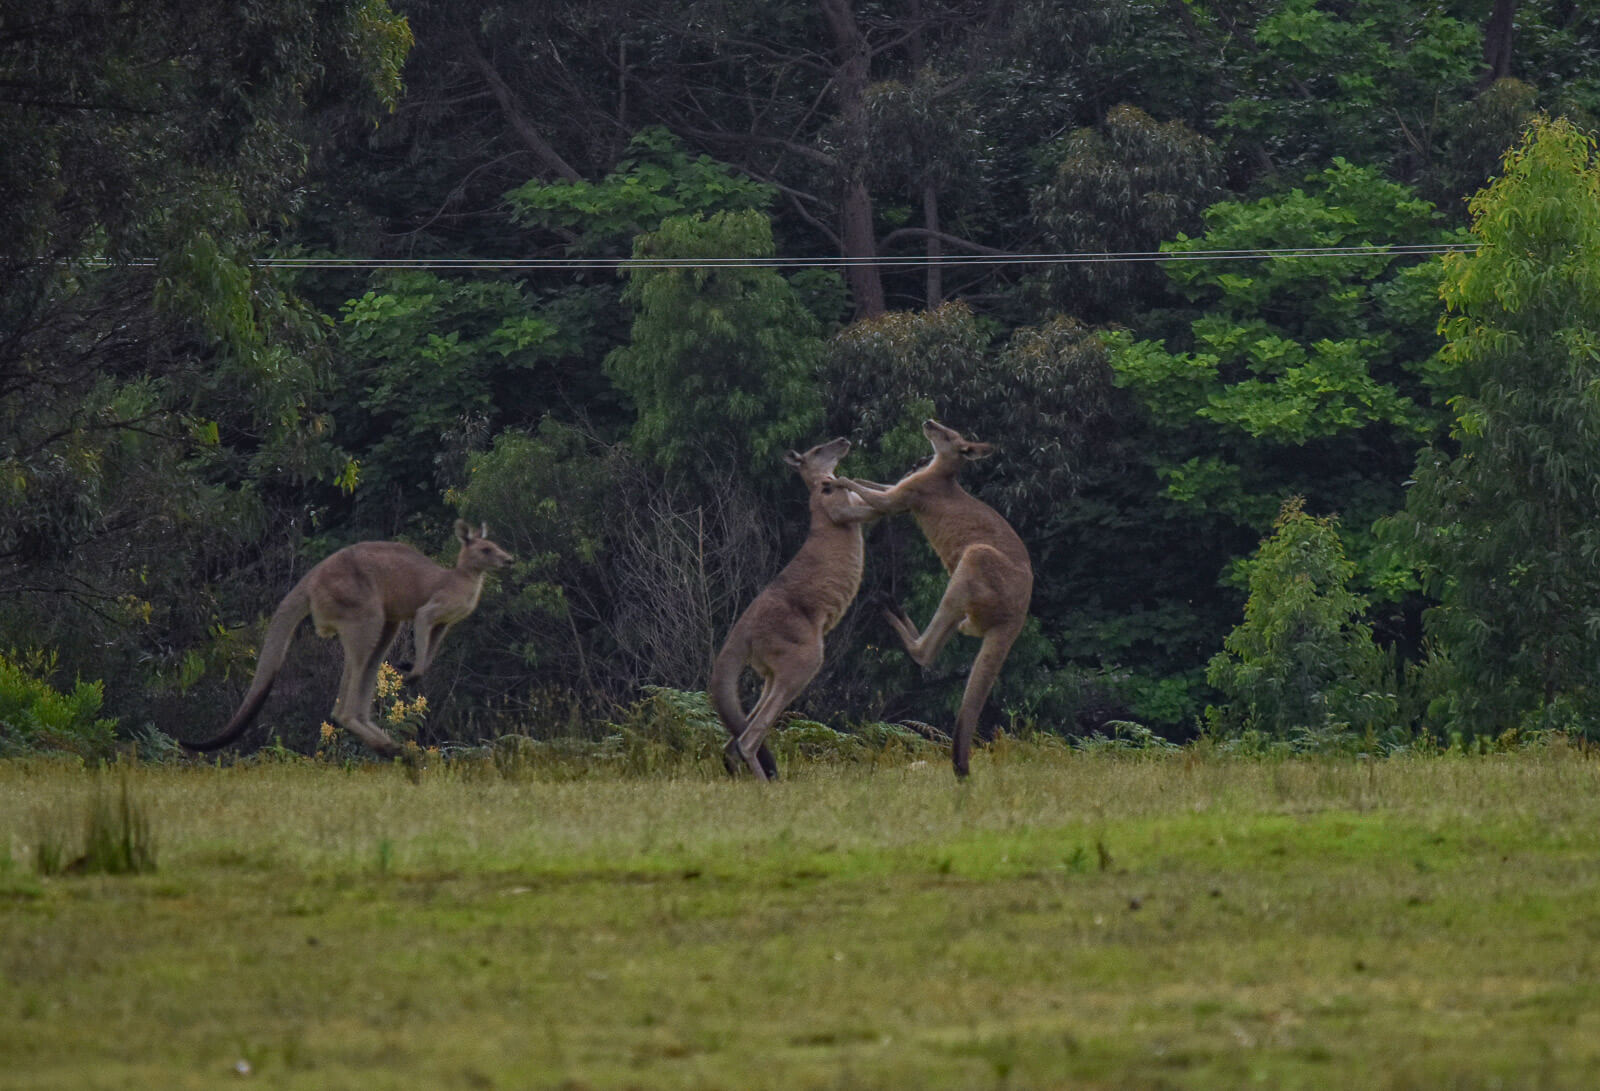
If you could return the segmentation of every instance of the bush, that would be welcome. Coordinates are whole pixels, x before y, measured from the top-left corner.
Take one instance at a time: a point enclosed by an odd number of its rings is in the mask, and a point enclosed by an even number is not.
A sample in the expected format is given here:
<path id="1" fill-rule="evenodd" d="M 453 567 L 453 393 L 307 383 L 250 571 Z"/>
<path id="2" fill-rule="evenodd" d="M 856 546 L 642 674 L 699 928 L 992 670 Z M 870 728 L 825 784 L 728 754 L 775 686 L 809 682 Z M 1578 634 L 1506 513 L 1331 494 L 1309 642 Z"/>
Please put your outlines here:
<path id="1" fill-rule="evenodd" d="M 726 775 L 722 756 L 729 736 L 704 692 L 650 686 L 598 740 L 571 737 L 541 740 L 519 735 L 502 737 L 493 744 L 489 754 L 498 773 L 505 778 L 535 777 L 574 779 L 597 775 L 655 776 L 666 775 L 699 775 L 720 779 Z M 766 740 L 781 763 L 870 762 L 930 757 L 944 748 L 900 724 L 866 723 L 844 732 L 820 723 L 790 716 L 775 727 Z"/>
<path id="2" fill-rule="evenodd" d="M 116 719 L 98 717 L 103 701 L 103 682 L 76 681 L 69 692 L 55 690 L 45 679 L 57 669 L 55 653 L 0 653 L 0 754 L 46 750 L 65 750 L 87 758 L 106 757 L 113 751 Z"/>
<path id="3" fill-rule="evenodd" d="M 1388 730 L 1397 710 L 1397 699 L 1384 679 L 1386 659 L 1361 616 L 1367 602 L 1346 587 L 1355 567 L 1345 558 L 1335 517 L 1314 518 L 1303 511 L 1303 499 L 1295 496 L 1284 504 L 1272 535 L 1264 541 L 1249 567 L 1249 592 L 1244 621 L 1225 639 L 1225 650 L 1212 658 L 1206 679 L 1231 701 L 1227 706 L 1207 708 L 1208 727 L 1223 734 L 1258 732 L 1270 738 L 1296 740 L 1302 749 L 1324 749 L 1353 734 Z"/>

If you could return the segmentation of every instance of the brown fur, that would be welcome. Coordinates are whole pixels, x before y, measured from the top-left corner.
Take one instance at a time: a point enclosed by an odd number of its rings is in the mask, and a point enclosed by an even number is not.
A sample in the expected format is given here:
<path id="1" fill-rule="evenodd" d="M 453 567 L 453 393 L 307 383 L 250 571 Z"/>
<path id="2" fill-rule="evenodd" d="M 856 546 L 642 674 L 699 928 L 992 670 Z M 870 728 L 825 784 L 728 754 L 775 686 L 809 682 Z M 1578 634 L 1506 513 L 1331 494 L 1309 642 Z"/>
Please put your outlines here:
<path id="1" fill-rule="evenodd" d="M 931 664 L 953 631 L 984 638 L 966 685 L 953 736 L 953 767 L 958 777 L 967 776 L 972 741 L 980 713 L 1005 658 L 1023 626 L 1031 598 L 1032 570 L 1027 550 L 1013 529 L 999 513 L 961 488 L 956 475 L 964 462 L 992 454 L 991 445 L 969 441 L 937 421 L 927 420 L 923 430 L 935 450 L 933 460 L 889 487 L 842 478 L 867 506 L 883 513 L 910 511 L 951 577 L 934 617 L 921 633 L 898 605 L 885 613 L 914 660 L 923 668 Z"/>
<path id="2" fill-rule="evenodd" d="M 810 533 L 799 551 L 735 622 L 713 664 L 710 685 L 712 700 L 731 737 L 724 754 L 730 774 L 747 765 L 759 779 L 775 779 L 778 769 L 763 739 L 779 716 L 821 668 L 825 635 L 835 627 L 858 591 L 863 569 L 862 523 L 878 517 L 835 478 L 832 471 L 849 449 L 849 441 L 839 438 L 800 454 L 790 452 L 785 460 L 799 471 L 810 495 Z M 747 716 L 740 707 L 737 681 L 747 665 L 763 678 L 762 692 Z"/>
<path id="3" fill-rule="evenodd" d="M 440 566 L 409 545 L 384 541 L 364 541 L 341 549 L 314 566 L 287 594 L 275 611 L 263 643 L 254 680 L 238 711 L 219 735 L 202 742 L 184 744 L 189 750 L 214 750 L 234 740 L 252 723 L 268 695 L 299 623 L 309 614 L 320 637 L 339 636 L 345 660 L 333 719 L 379 753 L 392 754 L 400 747 L 371 717 L 378 672 L 402 622 L 413 621 L 415 656 L 408 678 L 420 677 L 432 661 L 450 627 L 474 612 L 486 573 L 510 563 L 512 556 L 487 538 L 486 526 L 476 533 L 461 519 L 455 528 L 461 546 L 454 569 Z"/>

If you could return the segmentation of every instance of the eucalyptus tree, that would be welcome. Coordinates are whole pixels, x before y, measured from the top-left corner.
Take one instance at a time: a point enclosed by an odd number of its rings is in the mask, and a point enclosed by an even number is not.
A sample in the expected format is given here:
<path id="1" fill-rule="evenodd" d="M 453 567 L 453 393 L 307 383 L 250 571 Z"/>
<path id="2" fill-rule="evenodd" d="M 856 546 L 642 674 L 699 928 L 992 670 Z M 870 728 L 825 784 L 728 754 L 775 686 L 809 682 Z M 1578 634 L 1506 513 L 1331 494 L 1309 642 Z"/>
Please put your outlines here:
<path id="1" fill-rule="evenodd" d="M 1453 392 L 1451 442 L 1431 446 L 1420 454 L 1404 512 L 1389 522 L 1386 531 L 1415 557 L 1438 604 L 1425 618 L 1444 679 L 1441 709 L 1451 727 L 1489 733 L 1542 722 L 1591 728 L 1600 712 L 1600 459 L 1600 196 L 1600 169 L 1592 140 L 1567 120 L 1540 120 L 1505 158 L 1502 175 L 1470 202 L 1477 252 L 1450 257 L 1442 287 L 1447 387 Z"/>
<path id="2" fill-rule="evenodd" d="M 1200 213 L 1223 196 L 1224 158 L 1221 146 L 1177 120 L 1160 122 L 1135 105 L 1112 106 L 1100 124 L 1076 129 L 1051 149 L 1055 166 L 1050 179 L 1032 193 L 1033 212 L 1054 249 L 1075 253 L 1152 252 L 1164 241 L 1200 227 Z M 1161 299 L 1165 276 L 1160 265 L 1150 262 L 1085 260 L 1047 268 L 1038 280 L 1046 301 L 1090 321 L 1129 320 L 1152 299 Z"/>

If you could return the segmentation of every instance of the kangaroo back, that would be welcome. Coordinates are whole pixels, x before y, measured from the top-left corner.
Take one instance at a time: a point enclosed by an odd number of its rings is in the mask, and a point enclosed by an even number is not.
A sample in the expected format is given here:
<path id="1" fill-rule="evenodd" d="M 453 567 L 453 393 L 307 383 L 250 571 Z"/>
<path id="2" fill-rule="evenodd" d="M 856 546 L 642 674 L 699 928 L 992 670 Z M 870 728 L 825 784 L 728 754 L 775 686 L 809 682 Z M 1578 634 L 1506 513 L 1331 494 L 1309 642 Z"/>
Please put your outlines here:
<path id="1" fill-rule="evenodd" d="M 250 688 L 236 713 L 220 734 L 208 740 L 183 744 L 187 749 L 204 752 L 217 749 L 233 741 L 253 723 L 267 697 L 285 660 L 290 643 L 299 624 L 311 611 L 308 573 L 285 597 L 274 612 L 264 639 L 256 672 Z"/>

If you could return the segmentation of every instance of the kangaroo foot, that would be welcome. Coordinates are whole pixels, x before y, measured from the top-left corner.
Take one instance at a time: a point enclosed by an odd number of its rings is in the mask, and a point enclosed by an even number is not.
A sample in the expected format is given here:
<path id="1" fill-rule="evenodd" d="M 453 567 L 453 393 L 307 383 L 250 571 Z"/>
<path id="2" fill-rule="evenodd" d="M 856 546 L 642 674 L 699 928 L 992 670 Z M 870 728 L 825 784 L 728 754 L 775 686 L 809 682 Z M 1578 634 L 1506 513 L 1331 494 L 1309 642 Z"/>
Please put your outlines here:
<path id="1" fill-rule="evenodd" d="M 741 754 L 738 749 L 737 739 L 733 738 L 725 745 L 723 753 L 723 761 L 729 776 L 739 776 L 747 767 Z"/>
<path id="2" fill-rule="evenodd" d="M 380 727 L 345 716 L 335 716 L 339 725 L 358 738 L 371 749 L 383 757 L 392 757 L 402 752 L 402 747 Z"/>

